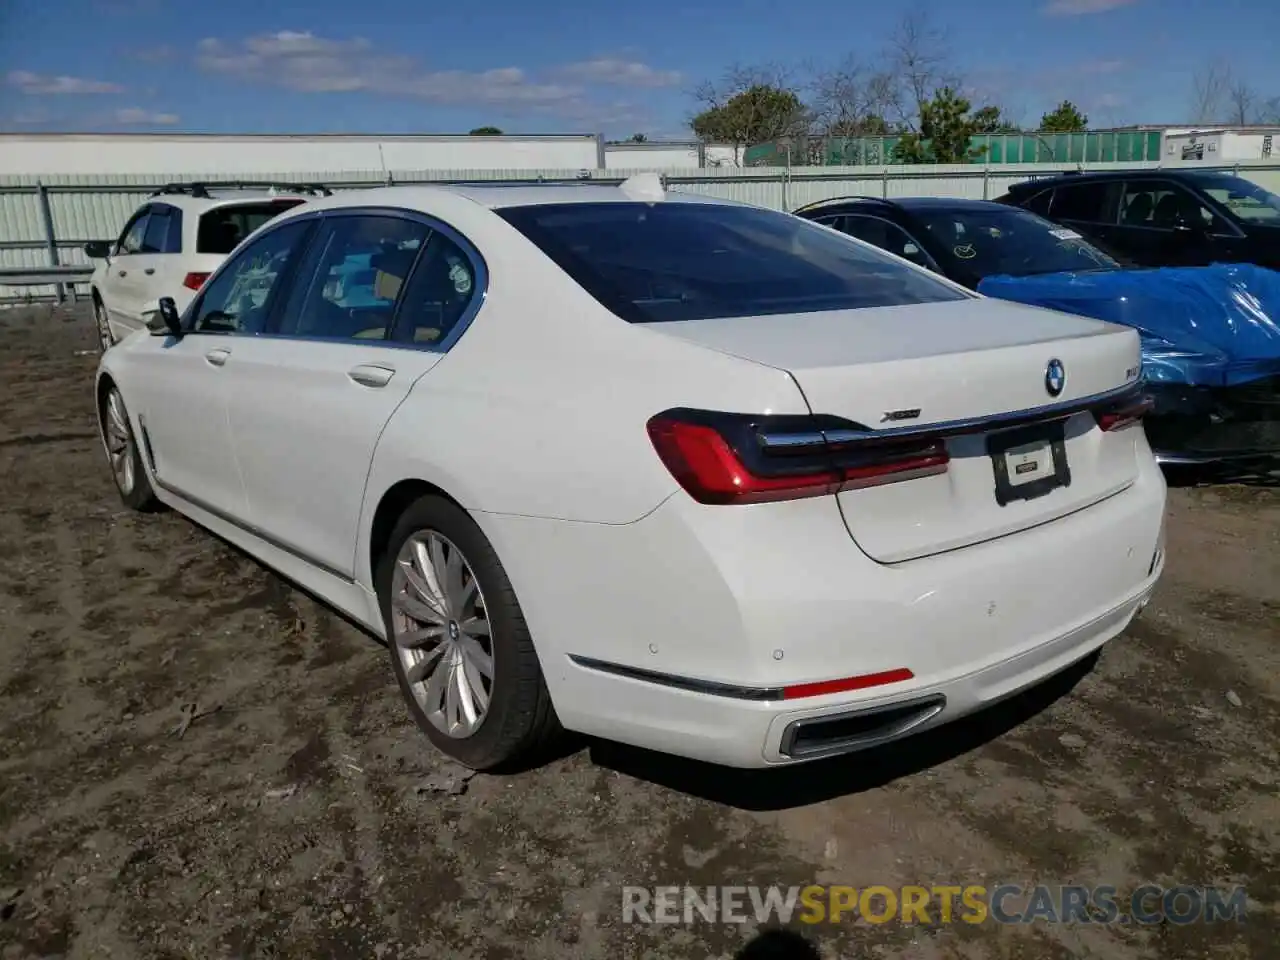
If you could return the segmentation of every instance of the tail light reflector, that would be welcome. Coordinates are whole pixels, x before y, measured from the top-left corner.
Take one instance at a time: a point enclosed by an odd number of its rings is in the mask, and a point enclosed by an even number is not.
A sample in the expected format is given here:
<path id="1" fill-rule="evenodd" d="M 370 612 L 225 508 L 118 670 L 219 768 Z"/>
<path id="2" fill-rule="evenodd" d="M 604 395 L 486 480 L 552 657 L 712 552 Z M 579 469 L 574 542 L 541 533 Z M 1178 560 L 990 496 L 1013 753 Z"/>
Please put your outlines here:
<path id="1" fill-rule="evenodd" d="M 949 455 L 942 439 L 904 444 L 829 444 L 817 418 L 798 416 L 751 417 L 738 414 L 717 414 L 704 411 L 669 411 L 652 418 L 646 427 L 655 450 L 671 474 L 697 502 L 708 504 L 737 504 L 787 500 L 834 494 L 846 490 L 947 472 Z"/>
<path id="2" fill-rule="evenodd" d="M 1150 397 L 1145 396 L 1129 404 L 1110 410 L 1100 412 L 1095 416 L 1100 429 L 1106 432 L 1110 432 L 1140 421 L 1152 410 L 1154 403 Z"/>
<path id="3" fill-rule="evenodd" d="M 183 279 L 183 286 L 192 290 L 199 290 L 211 274 L 207 272 L 188 272 Z"/>

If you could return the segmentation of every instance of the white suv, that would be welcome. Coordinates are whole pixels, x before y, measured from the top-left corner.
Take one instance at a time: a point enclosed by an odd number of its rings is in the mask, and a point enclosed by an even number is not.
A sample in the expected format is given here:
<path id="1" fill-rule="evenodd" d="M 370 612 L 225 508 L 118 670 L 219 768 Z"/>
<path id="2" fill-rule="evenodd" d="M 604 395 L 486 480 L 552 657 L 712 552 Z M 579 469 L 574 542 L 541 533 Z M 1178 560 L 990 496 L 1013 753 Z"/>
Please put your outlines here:
<path id="1" fill-rule="evenodd" d="M 101 348 L 105 351 L 128 334 L 147 325 L 148 317 L 157 314 L 159 297 L 172 296 L 179 311 L 183 311 L 207 279 L 243 239 L 270 219 L 314 196 L 330 195 L 326 187 L 308 185 L 239 182 L 224 184 L 170 184 L 160 189 L 131 216 L 115 243 L 97 241 L 86 244 L 85 253 L 96 265 L 90 280 L 96 325 Z"/>

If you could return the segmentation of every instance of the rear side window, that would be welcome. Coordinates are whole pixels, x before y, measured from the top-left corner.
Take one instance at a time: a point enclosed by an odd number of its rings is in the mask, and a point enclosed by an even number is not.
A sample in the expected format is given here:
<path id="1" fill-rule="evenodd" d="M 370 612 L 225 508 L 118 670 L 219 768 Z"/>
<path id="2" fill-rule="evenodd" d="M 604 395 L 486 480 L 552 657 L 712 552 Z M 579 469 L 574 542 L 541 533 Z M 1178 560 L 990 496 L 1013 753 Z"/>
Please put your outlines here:
<path id="1" fill-rule="evenodd" d="M 1048 217 L 1050 204 L 1054 194 L 1054 189 L 1049 189 L 1036 194 L 1021 204 L 1023 208 L 1042 216 Z"/>
<path id="2" fill-rule="evenodd" d="M 1110 182 L 1097 182 L 1057 187 L 1050 210 L 1050 218 L 1056 220 L 1069 220 L 1086 223 L 1115 223 L 1122 184 L 1118 181 Z"/>
<path id="3" fill-rule="evenodd" d="M 675 201 L 651 204 L 639 202 L 554 204 L 507 208 L 497 211 L 603 305 L 628 322 L 643 323 L 851 309 L 966 299 L 966 295 L 881 253 L 798 217 L 759 208 Z"/>
<path id="4" fill-rule="evenodd" d="M 280 199 L 270 201 L 221 206 L 208 211 L 201 216 L 199 223 L 196 253 L 227 255 L 246 237 L 265 223 L 287 210 L 304 202 L 297 199 Z"/>

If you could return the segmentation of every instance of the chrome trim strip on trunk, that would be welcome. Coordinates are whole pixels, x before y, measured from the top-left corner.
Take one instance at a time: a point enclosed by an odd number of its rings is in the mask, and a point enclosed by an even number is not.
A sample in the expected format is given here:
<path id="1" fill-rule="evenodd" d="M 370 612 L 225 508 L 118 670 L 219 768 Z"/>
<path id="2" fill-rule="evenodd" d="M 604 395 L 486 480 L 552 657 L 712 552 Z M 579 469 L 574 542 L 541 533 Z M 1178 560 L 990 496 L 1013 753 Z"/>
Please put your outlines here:
<path id="1" fill-rule="evenodd" d="M 881 429 L 815 431 L 802 433 L 774 434 L 760 434 L 760 441 L 765 450 L 784 450 L 831 444 L 875 444 L 890 442 L 931 439 L 976 433 L 1065 418 L 1077 413 L 1103 406 L 1117 405 L 1138 398 L 1142 393 L 1142 381 L 1133 381 L 1119 388 L 1077 399 L 1021 410 L 964 419 Z"/>

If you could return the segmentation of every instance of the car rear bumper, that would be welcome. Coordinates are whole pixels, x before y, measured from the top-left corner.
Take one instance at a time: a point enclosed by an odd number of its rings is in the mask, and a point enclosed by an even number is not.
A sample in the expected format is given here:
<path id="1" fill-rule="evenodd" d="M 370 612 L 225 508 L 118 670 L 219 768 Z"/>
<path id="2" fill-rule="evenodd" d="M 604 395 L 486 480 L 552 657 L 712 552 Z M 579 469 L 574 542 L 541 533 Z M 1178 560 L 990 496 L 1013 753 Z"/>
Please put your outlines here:
<path id="1" fill-rule="evenodd" d="M 754 768 L 794 764 L 880 746 L 958 719 L 1006 699 L 1057 674 L 1094 652 L 1124 629 L 1147 600 L 1164 566 L 1161 560 L 1150 578 L 1114 607 L 1023 652 L 956 677 L 889 694 L 858 697 L 831 695 L 799 709 L 780 700 L 762 702 L 677 688 L 664 683 L 632 678 L 574 662 L 578 674 L 565 685 L 575 691 L 573 700 L 600 705 L 589 717 L 572 709 L 565 725 L 597 736 L 664 752 L 733 767 Z"/>
<path id="2" fill-rule="evenodd" d="M 1175 384 L 1153 384 L 1147 389 L 1156 406 L 1145 422 L 1148 440 L 1159 462 L 1169 464 L 1196 464 L 1235 460 L 1263 459 L 1280 456 L 1280 376 L 1270 376 L 1232 387 L 1210 387 Z"/>
<path id="3" fill-rule="evenodd" d="M 738 768 L 781 765 L 859 749 L 933 727 L 1015 694 L 1082 659 L 1122 630 L 1149 596 L 1163 568 L 1164 479 L 1149 456 L 1144 456 L 1138 479 L 1125 490 L 1078 512 L 1010 536 L 919 560 L 884 565 L 868 559 L 848 535 L 829 498 L 745 507 L 701 507 L 679 493 L 640 522 L 615 526 L 476 515 L 507 568 L 532 632 L 557 713 L 569 730 Z M 879 685 L 794 699 L 781 688 L 905 670 L 910 676 Z"/>

